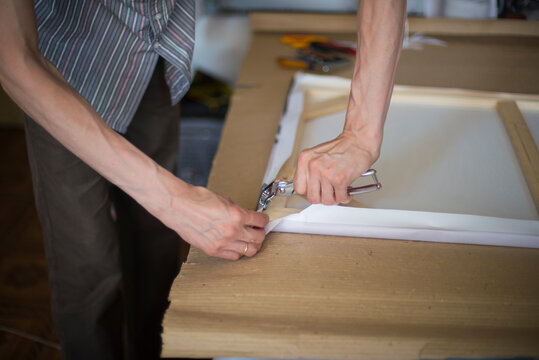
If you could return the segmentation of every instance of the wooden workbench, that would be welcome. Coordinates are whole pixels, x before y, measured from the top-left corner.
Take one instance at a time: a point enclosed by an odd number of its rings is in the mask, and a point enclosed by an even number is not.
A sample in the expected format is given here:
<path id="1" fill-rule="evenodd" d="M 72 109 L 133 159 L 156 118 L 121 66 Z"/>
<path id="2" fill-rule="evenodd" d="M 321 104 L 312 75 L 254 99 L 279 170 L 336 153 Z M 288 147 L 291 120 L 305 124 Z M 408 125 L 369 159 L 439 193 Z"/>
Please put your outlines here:
<path id="1" fill-rule="evenodd" d="M 165 316 L 163 356 L 186 357 L 241 356 L 283 358 L 397 358 L 401 359 L 469 357 L 539 356 L 539 250 L 373 239 L 270 233 L 257 257 L 230 262 L 207 256 L 193 248 L 170 294 L 171 305 Z M 248 208 L 255 208 L 261 182 L 294 71 L 279 68 L 274 61 L 277 56 L 291 54 L 292 50 L 279 42 L 279 32 L 254 25 L 255 31 L 250 50 L 243 63 L 209 181 L 209 188 L 228 195 L 237 203 Z M 448 42 L 448 47 L 426 46 L 423 51 L 404 50 L 397 73 L 397 84 L 435 86 L 539 94 L 539 36 L 507 36 L 494 35 L 466 37 L 454 34 L 438 36 Z M 340 22 L 341 18 L 328 16 L 325 23 Z M 354 38 L 351 33 L 331 36 L 341 38 Z M 349 74 L 352 69 L 344 69 L 340 74 Z"/>

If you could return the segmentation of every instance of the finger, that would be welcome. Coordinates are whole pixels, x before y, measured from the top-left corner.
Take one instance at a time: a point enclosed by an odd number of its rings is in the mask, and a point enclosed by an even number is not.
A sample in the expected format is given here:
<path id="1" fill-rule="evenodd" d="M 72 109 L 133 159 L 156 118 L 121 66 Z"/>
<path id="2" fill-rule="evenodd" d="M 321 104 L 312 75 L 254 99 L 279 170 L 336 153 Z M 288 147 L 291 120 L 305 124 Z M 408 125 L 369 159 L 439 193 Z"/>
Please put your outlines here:
<path id="1" fill-rule="evenodd" d="M 230 250 L 222 250 L 217 256 L 216 254 L 217 257 L 222 258 L 228 260 L 236 261 L 242 257 L 238 252 Z"/>
<path id="2" fill-rule="evenodd" d="M 325 178 L 323 178 L 321 182 L 321 200 L 323 204 L 328 205 L 332 205 L 336 203 L 335 198 L 335 194 L 333 185 Z"/>
<path id="3" fill-rule="evenodd" d="M 262 246 L 262 243 L 249 243 L 247 250 L 244 254 L 243 252 L 243 256 L 251 257 L 257 254 Z"/>
<path id="4" fill-rule="evenodd" d="M 258 212 L 249 210 L 246 217 L 245 225 L 260 228 L 264 228 L 264 227 L 269 221 L 269 215 Z"/>
<path id="5" fill-rule="evenodd" d="M 335 199 L 336 203 L 348 203 L 350 202 L 352 198 L 348 193 L 348 187 L 346 186 L 334 186 Z"/>
<path id="6" fill-rule="evenodd" d="M 308 170 L 307 195 L 309 201 L 313 204 L 317 204 L 321 202 L 321 186 L 320 182 L 321 180 L 320 175 L 321 177 L 320 171 L 322 167 L 321 161 L 320 157 L 316 159 L 312 159 L 308 165 Z"/>
<path id="7" fill-rule="evenodd" d="M 244 248 L 243 250 L 246 253 L 243 253 L 243 256 L 251 257 L 257 254 L 261 248 L 262 247 L 262 243 L 261 242 L 259 243 L 249 243 L 246 252 Z"/>
<path id="8" fill-rule="evenodd" d="M 336 200 L 339 205 L 340 204 L 349 204 L 353 199 L 353 197 L 348 195 L 344 200 L 337 200 L 337 197 Z"/>
<path id="9" fill-rule="evenodd" d="M 233 251 L 237 253 L 241 256 L 246 256 L 250 257 L 255 255 L 257 253 L 261 246 L 261 244 L 251 243 L 243 241 L 235 241 L 232 245 L 232 249 L 226 249 Z"/>
<path id="10" fill-rule="evenodd" d="M 303 150 L 298 157 L 297 168 L 293 179 L 295 192 L 298 194 L 305 194 L 307 191 L 307 183 L 309 179 L 307 168 L 308 164 L 308 154 L 306 150 Z"/>
<path id="11" fill-rule="evenodd" d="M 265 235 L 265 230 L 262 228 L 258 228 L 246 227 L 243 236 L 239 239 L 250 243 L 260 244 L 264 241 Z"/>
<path id="12" fill-rule="evenodd" d="M 230 241 L 225 248 L 224 247 L 221 252 L 230 251 L 234 252 L 242 256 L 248 251 L 249 251 L 249 243 L 245 241 L 237 240 L 233 241 Z"/>
<path id="13" fill-rule="evenodd" d="M 317 204 L 320 203 L 321 197 L 320 190 L 321 192 L 321 187 L 320 183 L 317 178 L 315 182 L 314 180 L 309 181 L 307 192 L 307 196 L 309 201 L 313 204 Z"/>

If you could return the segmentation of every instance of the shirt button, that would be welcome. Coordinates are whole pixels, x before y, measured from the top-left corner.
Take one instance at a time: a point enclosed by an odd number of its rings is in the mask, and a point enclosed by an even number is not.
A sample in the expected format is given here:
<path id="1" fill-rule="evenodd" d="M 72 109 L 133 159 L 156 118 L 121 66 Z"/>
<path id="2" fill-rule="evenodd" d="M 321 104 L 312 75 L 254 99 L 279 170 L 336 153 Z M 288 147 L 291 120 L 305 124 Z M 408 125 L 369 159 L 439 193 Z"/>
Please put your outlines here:
<path id="1" fill-rule="evenodd" d="M 153 43 L 153 47 L 156 49 L 160 48 L 161 46 L 161 44 L 160 43 L 156 41 L 156 42 Z"/>
<path id="2" fill-rule="evenodd" d="M 162 17 L 161 13 L 157 13 L 156 15 L 155 13 L 154 19 L 158 21 L 158 19 L 159 21 Z"/>

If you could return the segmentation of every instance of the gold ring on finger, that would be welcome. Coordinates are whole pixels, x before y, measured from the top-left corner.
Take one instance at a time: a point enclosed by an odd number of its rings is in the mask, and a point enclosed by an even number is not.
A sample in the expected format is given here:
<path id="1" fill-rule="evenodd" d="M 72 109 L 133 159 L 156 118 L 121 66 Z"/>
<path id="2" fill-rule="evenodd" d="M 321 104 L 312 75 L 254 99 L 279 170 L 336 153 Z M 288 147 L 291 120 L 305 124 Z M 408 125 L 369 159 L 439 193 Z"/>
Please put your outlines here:
<path id="1" fill-rule="evenodd" d="M 248 250 L 249 244 L 247 243 L 245 243 L 245 247 L 243 251 L 242 256 L 245 256 Z"/>

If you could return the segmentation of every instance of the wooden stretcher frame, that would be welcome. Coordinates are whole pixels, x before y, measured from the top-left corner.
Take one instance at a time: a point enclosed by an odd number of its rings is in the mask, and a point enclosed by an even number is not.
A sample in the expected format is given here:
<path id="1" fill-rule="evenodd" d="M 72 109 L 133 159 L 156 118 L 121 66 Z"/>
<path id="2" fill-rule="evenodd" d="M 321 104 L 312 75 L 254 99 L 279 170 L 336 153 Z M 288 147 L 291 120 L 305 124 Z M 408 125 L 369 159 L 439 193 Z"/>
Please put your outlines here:
<path id="1" fill-rule="evenodd" d="M 511 36 L 515 37 L 534 36 L 539 36 L 539 21 L 524 21 L 509 19 L 462 19 L 440 18 L 408 17 L 409 32 L 420 32 L 431 35 L 497 36 Z M 327 22 L 327 14 L 306 13 L 288 14 L 276 12 L 255 12 L 250 15 L 251 29 L 258 32 L 303 32 L 326 33 L 352 33 L 357 31 L 357 18 L 355 14 L 333 14 L 332 16 L 335 21 Z"/>
<path id="2" fill-rule="evenodd" d="M 422 104 L 432 102 L 439 104 L 444 103 L 457 106 L 474 105 L 480 105 L 494 107 L 501 118 L 510 140 L 537 210 L 539 212 L 539 151 L 532 135 L 518 105 L 518 101 L 525 101 L 528 107 L 539 109 L 539 96 L 535 95 L 512 94 L 454 89 L 407 87 L 397 87 L 393 95 L 398 97 L 400 102 L 409 102 L 414 103 L 420 96 Z M 276 178 L 291 181 L 294 175 L 299 154 L 304 125 L 311 120 L 335 113 L 345 111 L 348 104 L 348 88 L 343 88 L 342 90 L 311 87 L 305 91 L 303 108 L 298 123 L 292 153 L 278 172 Z M 275 197 L 266 211 L 272 221 L 287 215 L 299 212 L 299 209 L 287 206 L 289 197 Z M 364 207 L 361 203 L 354 200 L 346 206 Z"/>

